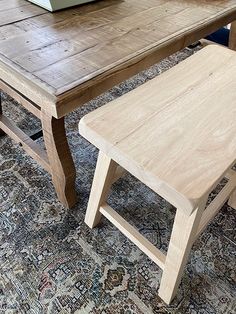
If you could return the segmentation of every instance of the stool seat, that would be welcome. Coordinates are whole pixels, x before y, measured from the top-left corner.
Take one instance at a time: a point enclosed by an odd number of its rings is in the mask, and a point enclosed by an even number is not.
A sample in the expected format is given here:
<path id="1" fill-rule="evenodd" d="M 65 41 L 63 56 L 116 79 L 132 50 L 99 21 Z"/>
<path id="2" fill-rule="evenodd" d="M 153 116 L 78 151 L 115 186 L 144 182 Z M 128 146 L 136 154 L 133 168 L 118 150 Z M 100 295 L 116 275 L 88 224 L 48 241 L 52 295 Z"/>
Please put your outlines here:
<path id="1" fill-rule="evenodd" d="M 170 70 L 106 105 L 90 113 L 80 121 L 80 133 L 100 150 L 176 207 L 180 207 L 189 214 L 197 207 L 201 199 L 213 189 L 226 173 L 236 162 L 236 55 L 234 51 L 217 46 L 209 46 L 179 64 Z"/>

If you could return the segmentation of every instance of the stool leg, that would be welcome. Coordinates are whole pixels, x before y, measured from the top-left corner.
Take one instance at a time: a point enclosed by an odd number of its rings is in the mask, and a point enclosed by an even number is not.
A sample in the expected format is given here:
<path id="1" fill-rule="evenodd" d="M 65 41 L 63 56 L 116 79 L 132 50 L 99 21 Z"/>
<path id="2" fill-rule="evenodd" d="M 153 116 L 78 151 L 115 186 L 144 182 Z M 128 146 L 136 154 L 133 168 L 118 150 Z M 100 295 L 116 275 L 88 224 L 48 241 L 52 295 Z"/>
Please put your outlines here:
<path id="1" fill-rule="evenodd" d="M 196 234 L 205 205 L 205 202 L 204 205 L 195 210 L 190 216 L 187 216 L 182 210 L 178 209 L 177 210 L 172 231 L 171 237 L 167 254 L 162 277 L 159 290 L 159 295 L 168 305 L 175 296 L 179 285 L 181 280 L 182 275 L 193 243 L 195 239 Z"/>
<path id="2" fill-rule="evenodd" d="M 100 151 L 99 154 L 96 168 L 93 182 L 91 192 L 87 209 L 85 219 L 85 223 L 91 228 L 95 227 L 99 222 L 101 218 L 101 214 L 99 211 L 100 206 L 106 201 L 109 191 L 111 186 L 114 181 L 114 177 L 117 165 L 113 160 L 106 155 Z"/>
<path id="3" fill-rule="evenodd" d="M 235 209 L 236 209 L 236 189 L 230 197 L 229 202 L 228 200 L 228 205 Z"/>

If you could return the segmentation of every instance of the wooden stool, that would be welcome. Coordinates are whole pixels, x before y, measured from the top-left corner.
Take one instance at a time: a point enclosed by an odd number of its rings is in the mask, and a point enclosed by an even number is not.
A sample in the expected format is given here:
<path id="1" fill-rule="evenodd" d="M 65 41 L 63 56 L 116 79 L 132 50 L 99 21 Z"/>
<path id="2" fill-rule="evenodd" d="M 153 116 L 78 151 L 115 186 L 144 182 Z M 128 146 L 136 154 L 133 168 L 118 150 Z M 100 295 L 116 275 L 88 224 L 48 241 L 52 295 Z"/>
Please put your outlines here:
<path id="1" fill-rule="evenodd" d="M 193 243 L 226 201 L 230 198 L 230 206 L 236 208 L 236 172 L 231 169 L 236 162 L 236 53 L 226 48 L 214 46 L 209 46 L 165 73 L 112 102 L 85 116 L 80 123 L 80 133 L 100 150 L 93 184 L 85 220 L 86 224 L 92 228 L 98 224 L 102 214 L 118 228 L 159 266 L 163 271 L 159 292 L 160 297 L 169 304 L 175 295 Z M 120 166 L 128 171 L 177 208 L 172 233 L 166 256 L 145 238 L 110 207 L 106 202 L 108 192 L 112 184 L 119 176 Z M 209 194 L 225 176 L 229 182 L 206 209 L 206 204 Z"/>

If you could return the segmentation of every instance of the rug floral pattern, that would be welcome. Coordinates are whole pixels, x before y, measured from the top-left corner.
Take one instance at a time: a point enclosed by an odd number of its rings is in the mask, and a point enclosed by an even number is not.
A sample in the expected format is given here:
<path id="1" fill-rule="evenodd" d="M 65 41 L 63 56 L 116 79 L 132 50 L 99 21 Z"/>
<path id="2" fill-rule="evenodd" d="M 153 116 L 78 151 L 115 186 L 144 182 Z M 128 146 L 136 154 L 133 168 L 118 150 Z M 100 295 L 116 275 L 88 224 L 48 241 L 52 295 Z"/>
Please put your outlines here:
<path id="1" fill-rule="evenodd" d="M 106 314 L 121 313 L 125 314 L 142 313 L 183 313 L 236 314 L 236 294 L 235 255 L 236 251 L 235 216 L 233 209 L 226 205 L 194 245 L 177 297 L 170 306 L 166 306 L 157 294 L 161 276 L 161 270 L 133 244 L 104 218 L 99 228 L 91 230 L 83 223 L 97 156 L 97 150 L 78 134 L 78 121 L 85 114 L 154 77 L 192 53 L 186 49 L 157 65 L 116 87 L 70 114 L 66 120 L 69 143 L 76 164 L 77 174 L 76 188 L 78 193 L 79 202 L 72 210 L 67 210 L 58 202 L 49 175 L 7 136 L 0 137 L 0 313 L 13 314 L 41 314 L 45 313 L 56 314 L 83 313 Z M 166 250 L 175 213 L 175 209 L 145 186 L 130 175 L 126 175 L 113 186 L 108 202 L 144 235 L 162 250 Z M 3 105 L 4 113 L 10 116 L 27 134 L 32 134 L 40 129 L 40 122 L 29 114 L 11 99 L 3 94 Z M 43 141 L 39 138 L 38 143 L 43 146 Z"/>

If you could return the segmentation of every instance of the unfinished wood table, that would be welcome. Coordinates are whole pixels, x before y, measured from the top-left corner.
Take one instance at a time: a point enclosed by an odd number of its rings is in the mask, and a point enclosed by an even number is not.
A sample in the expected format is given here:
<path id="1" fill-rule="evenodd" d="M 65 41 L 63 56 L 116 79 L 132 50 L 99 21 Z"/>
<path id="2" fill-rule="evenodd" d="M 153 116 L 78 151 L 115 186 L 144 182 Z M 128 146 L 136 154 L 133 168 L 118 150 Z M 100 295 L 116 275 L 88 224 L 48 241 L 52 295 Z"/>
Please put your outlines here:
<path id="1" fill-rule="evenodd" d="M 198 40 L 223 26 L 236 20 L 236 0 L 149 0 L 145 1 L 129 0 L 105 0 L 52 14 L 24 0 L 0 0 L 0 89 L 14 98 L 37 117 L 41 119 L 44 139 L 47 152 L 42 151 L 32 139 L 27 136 L 0 112 L 0 128 L 23 146 L 25 150 L 45 168 L 51 175 L 59 199 L 67 208 L 72 206 L 76 203 L 75 182 L 75 167 L 69 149 L 65 132 L 64 121 L 64 116 L 106 90 L 177 51 Z M 236 49 L 236 25 L 234 21 L 230 47 Z"/>

